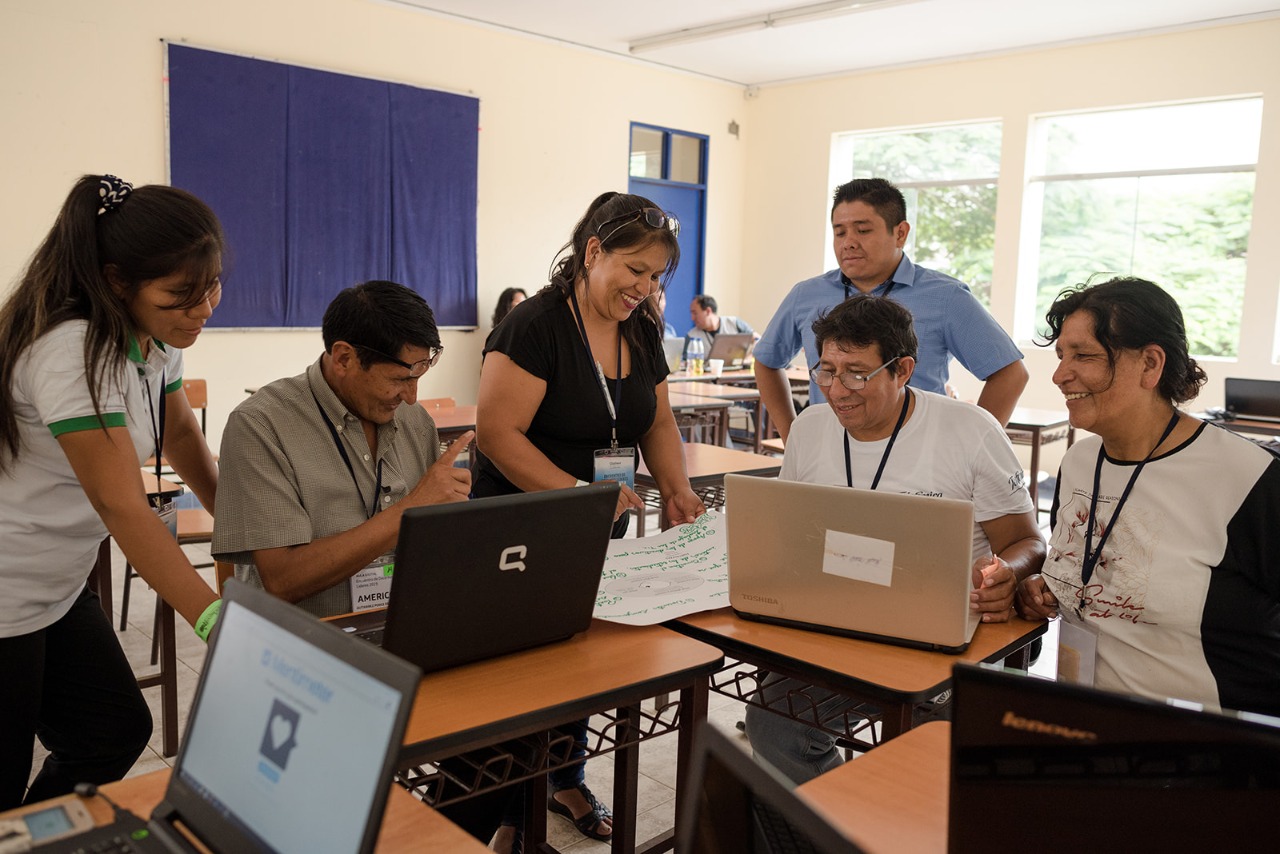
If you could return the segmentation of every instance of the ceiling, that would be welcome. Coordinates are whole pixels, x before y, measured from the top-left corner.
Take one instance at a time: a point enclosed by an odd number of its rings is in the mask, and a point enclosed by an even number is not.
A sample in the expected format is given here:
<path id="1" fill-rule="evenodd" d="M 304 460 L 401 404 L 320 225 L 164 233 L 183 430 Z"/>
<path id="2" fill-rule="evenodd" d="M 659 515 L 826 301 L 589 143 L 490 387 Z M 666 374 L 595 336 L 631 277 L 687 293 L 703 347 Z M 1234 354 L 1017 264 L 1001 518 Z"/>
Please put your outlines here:
<path id="1" fill-rule="evenodd" d="M 1280 0 L 863 0 L 859 2 L 818 2 L 814 0 L 646 0 L 632 3 L 615 0 L 388 0 L 433 13 L 750 86 L 884 68 L 943 61 L 1126 36 L 1247 21 L 1280 15 Z M 637 41 L 699 27 L 695 40 L 636 47 Z M 764 21 L 771 14 L 777 16 L 771 26 Z"/>

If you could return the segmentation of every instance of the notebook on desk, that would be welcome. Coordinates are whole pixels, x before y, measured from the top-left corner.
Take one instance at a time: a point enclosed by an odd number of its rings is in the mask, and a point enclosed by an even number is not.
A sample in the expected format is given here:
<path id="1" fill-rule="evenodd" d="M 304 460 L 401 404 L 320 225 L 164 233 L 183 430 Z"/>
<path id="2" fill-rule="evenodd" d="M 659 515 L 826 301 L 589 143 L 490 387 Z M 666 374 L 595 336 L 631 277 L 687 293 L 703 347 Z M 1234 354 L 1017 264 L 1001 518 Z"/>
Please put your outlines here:
<path id="1" fill-rule="evenodd" d="M 702 854 L 859 854 L 860 848 L 848 840 L 794 793 L 794 785 L 777 772 L 760 763 L 704 721 L 697 732 L 688 791 L 681 791 L 675 851 Z"/>
<path id="2" fill-rule="evenodd" d="M 729 591 L 732 608 L 743 618 L 858 638 L 953 653 L 963 652 L 971 640 L 979 620 L 969 606 L 973 541 L 973 507 L 966 501 L 731 475 L 725 477 Z"/>
<path id="3" fill-rule="evenodd" d="M 1224 407 L 1232 418 L 1280 423 L 1280 381 L 1256 379 L 1226 378 Z"/>
<path id="4" fill-rule="evenodd" d="M 588 628 L 594 610 L 620 486 L 611 480 L 575 488 L 500 496 L 406 510 L 402 517 L 388 607 L 379 617 L 359 614 L 338 623 L 429 672 L 565 639 Z"/>
<path id="5" fill-rule="evenodd" d="M 226 584 L 223 607 L 198 685 L 185 734 L 163 799 L 146 823 L 126 812 L 113 824 L 33 849 L 38 852 L 109 851 L 111 847 L 94 847 L 120 836 L 136 851 L 198 851 L 184 832 L 213 852 L 372 852 L 420 675 L 417 668 L 371 646 L 357 642 L 285 602 L 233 580 Z"/>
<path id="6" fill-rule="evenodd" d="M 707 356 L 707 360 L 718 359 L 723 360 L 725 369 L 731 369 L 741 367 L 754 346 L 754 336 L 748 333 L 716 334 Z"/>
<path id="7" fill-rule="evenodd" d="M 953 673 L 953 710 L 948 834 L 950 851 L 1026 852 L 1046 845 L 1060 851 L 1270 851 L 1275 849 L 1274 808 L 1280 801 L 1280 720 L 1259 715 L 1207 713 L 1178 705 L 1045 680 L 1001 670 L 957 664 Z M 1006 820 L 999 832 L 992 833 L 992 804 Z"/>

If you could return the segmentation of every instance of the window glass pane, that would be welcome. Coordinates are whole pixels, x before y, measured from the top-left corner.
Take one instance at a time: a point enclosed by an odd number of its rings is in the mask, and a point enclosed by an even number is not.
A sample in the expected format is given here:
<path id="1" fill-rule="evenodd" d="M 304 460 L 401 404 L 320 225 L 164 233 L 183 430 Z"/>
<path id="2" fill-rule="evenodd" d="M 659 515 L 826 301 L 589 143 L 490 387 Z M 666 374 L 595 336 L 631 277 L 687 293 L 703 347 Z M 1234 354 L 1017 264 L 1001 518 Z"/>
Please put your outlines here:
<path id="1" fill-rule="evenodd" d="M 630 175 L 634 177 L 647 178 L 662 178 L 662 162 L 663 132 L 647 128 L 633 127 L 631 134 Z"/>
<path id="2" fill-rule="evenodd" d="M 1252 172 L 1050 182 L 1045 185 L 1036 309 L 1038 334 L 1045 333 L 1044 314 L 1061 289 L 1090 279 L 1129 274 L 1152 280 L 1168 291 L 1178 302 L 1184 314 L 1192 354 L 1237 357 L 1254 181 Z"/>
<path id="3" fill-rule="evenodd" d="M 702 183 L 701 165 L 704 140 L 698 138 L 672 132 L 670 144 L 670 168 L 668 177 L 670 180 L 691 183 Z"/>
<path id="4" fill-rule="evenodd" d="M 1253 164 L 1257 161 L 1262 111 L 1261 98 L 1132 109 L 1040 119 L 1042 175 L 1089 174 L 1104 172 L 1166 170 L 1196 167 Z"/>
<path id="5" fill-rule="evenodd" d="M 999 175 L 1001 125 L 997 122 L 972 125 L 857 135 L 853 147 L 853 178 L 881 177 L 894 182 L 943 181 L 985 178 L 994 179 Z"/>
<path id="6" fill-rule="evenodd" d="M 997 185 L 992 183 L 937 187 L 904 191 L 907 200 L 909 220 L 913 225 L 906 251 L 915 263 L 943 272 L 969 285 L 974 294 L 983 305 L 989 307 L 994 254 L 995 216 Z"/>

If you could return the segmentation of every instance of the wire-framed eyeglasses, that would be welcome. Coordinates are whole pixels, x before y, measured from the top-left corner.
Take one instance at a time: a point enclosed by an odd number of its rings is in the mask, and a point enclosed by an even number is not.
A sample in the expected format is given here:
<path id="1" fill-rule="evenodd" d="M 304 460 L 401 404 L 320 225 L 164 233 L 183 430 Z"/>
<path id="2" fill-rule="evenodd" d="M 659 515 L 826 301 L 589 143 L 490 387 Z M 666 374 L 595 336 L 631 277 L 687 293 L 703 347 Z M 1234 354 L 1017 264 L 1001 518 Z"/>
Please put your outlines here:
<path id="1" fill-rule="evenodd" d="M 428 369 L 436 365 L 443 351 L 443 345 L 429 348 L 429 358 L 410 363 L 365 345 L 357 345 L 358 347 L 387 361 L 408 370 L 410 378 L 418 378 L 425 374 Z"/>
<path id="2" fill-rule="evenodd" d="M 637 211 L 629 212 L 603 222 L 597 228 L 597 233 L 602 243 L 614 236 L 622 227 L 636 220 L 641 219 L 651 228 L 667 228 L 673 235 L 678 237 L 680 229 L 680 223 L 675 217 L 655 207 L 647 207 Z M 618 224 L 605 235 L 604 229 L 614 223 Z"/>
<path id="3" fill-rule="evenodd" d="M 894 357 L 870 372 L 864 375 L 853 373 L 844 373 L 838 375 L 831 371 L 824 369 L 815 368 L 810 371 L 810 377 L 820 388 L 829 388 L 838 377 L 840 383 L 847 389 L 853 391 L 861 390 L 866 386 L 868 381 L 892 364 L 901 357 Z"/>

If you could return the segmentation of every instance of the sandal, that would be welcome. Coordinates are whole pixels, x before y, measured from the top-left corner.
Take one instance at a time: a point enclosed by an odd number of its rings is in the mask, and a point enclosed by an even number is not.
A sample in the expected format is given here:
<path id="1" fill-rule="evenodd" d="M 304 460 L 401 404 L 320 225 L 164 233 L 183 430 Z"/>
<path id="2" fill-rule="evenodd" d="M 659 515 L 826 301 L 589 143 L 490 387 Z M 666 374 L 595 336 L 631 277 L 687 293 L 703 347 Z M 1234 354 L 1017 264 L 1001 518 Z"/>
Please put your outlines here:
<path id="1" fill-rule="evenodd" d="M 597 799 L 585 783 L 579 783 L 574 789 L 580 792 L 590 807 L 591 811 L 578 818 L 574 818 L 572 810 L 554 797 L 554 792 L 548 795 L 548 810 L 569 820 L 586 837 L 600 841 L 609 842 L 612 838 L 612 833 L 602 834 L 597 829 L 602 822 L 612 817 L 612 811 Z M 555 791 L 567 791 L 570 789 L 561 789 Z"/>

